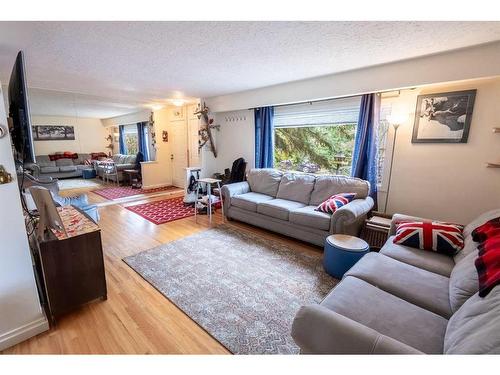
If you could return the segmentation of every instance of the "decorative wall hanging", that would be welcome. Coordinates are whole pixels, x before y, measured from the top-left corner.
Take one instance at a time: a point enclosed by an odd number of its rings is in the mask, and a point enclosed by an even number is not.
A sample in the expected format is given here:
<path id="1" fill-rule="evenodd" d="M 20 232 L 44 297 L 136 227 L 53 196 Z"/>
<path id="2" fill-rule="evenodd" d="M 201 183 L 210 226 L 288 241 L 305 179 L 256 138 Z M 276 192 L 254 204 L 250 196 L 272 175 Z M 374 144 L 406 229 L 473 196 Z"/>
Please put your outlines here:
<path id="1" fill-rule="evenodd" d="M 151 144 L 154 149 L 157 150 L 156 145 L 156 135 L 154 127 L 154 115 L 152 111 L 150 114 L 150 118 L 148 124 L 149 129 L 149 133 L 151 137 Z"/>
<path id="2" fill-rule="evenodd" d="M 163 142 L 168 142 L 168 131 L 164 130 L 162 133 L 162 138 Z"/>
<path id="3" fill-rule="evenodd" d="M 75 140 L 74 126 L 62 126 L 42 125 L 37 126 L 33 126 L 33 139 L 36 141 L 43 141 L 66 140 Z"/>
<path id="4" fill-rule="evenodd" d="M 208 115 L 209 109 L 204 102 L 202 107 L 199 103 L 196 111 L 193 115 L 197 115 L 198 119 L 203 118 L 203 122 L 198 133 L 199 135 L 199 149 L 203 148 L 208 142 L 209 149 L 213 152 L 215 159 L 217 156 L 217 152 L 213 137 L 212 130 L 214 129 L 220 131 L 220 125 L 213 125 L 214 119 L 210 119 Z"/>
<path id="5" fill-rule="evenodd" d="M 110 133 L 109 135 L 104 139 L 110 143 L 105 147 L 111 151 L 109 151 L 109 155 L 110 157 L 112 153 L 114 148 L 113 137 Z"/>
<path id="6" fill-rule="evenodd" d="M 177 107 L 172 110 L 173 121 L 174 120 L 184 120 L 184 114 L 183 107 Z"/>
<path id="7" fill-rule="evenodd" d="M 461 91 L 423 95 L 418 95 L 413 132 L 412 143 L 466 143 L 468 138 L 475 97 L 477 90 L 470 90 L 466 91 Z"/>

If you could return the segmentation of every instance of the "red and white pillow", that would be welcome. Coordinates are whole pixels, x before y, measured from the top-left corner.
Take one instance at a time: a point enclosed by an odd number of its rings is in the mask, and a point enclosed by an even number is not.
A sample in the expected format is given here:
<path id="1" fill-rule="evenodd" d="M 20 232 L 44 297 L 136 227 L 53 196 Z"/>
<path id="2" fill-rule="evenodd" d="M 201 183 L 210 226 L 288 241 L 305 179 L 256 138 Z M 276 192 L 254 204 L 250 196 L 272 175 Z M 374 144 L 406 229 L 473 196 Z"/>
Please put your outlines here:
<path id="1" fill-rule="evenodd" d="M 325 201 L 320 204 L 315 210 L 321 212 L 332 214 L 338 209 L 343 206 L 347 204 L 353 200 L 356 194 L 354 193 L 343 193 L 337 194 L 332 196 Z"/>
<path id="2" fill-rule="evenodd" d="M 416 221 L 414 222 L 402 222 L 398 224 L 393 242 L 399 244 L 415 248 L 432 251 L 449 255 L 453 255 L 464 248 L 463 226 L 462 225 L 432 221 Z"/>

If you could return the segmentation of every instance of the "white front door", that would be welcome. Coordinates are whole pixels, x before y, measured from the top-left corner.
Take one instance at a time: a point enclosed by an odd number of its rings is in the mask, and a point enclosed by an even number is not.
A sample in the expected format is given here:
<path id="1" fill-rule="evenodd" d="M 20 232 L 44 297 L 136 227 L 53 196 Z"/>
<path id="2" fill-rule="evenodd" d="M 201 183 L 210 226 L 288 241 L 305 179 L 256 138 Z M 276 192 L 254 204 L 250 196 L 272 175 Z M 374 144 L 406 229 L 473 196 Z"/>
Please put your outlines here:
<path id="1" fill-rule="evenodd" d="M 169 125 L 169 139 L 171 155 L 170 154 L 172 170 L 172 185 L 179 187 L 184 188 L 185 182 L 185 169 L 188 165 L 188 161 L 187 152 L 188 148 L 187 137 L 187 129 L 185 121 L 171 121 Z"/>

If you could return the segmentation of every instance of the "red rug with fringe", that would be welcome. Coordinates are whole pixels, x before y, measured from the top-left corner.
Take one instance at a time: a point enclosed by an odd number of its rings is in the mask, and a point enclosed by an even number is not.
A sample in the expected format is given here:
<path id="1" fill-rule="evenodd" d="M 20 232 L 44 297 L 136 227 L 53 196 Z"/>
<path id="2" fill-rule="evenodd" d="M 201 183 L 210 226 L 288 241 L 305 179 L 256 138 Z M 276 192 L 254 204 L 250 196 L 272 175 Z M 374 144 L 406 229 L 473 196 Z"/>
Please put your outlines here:
<path id="1" fill-rule="evenodd" d="M 162 200 L 135 205 L 127 206 L 124 208 L 139 215 L 149 221 L 157 225 L 189 217 L 194 216 L 194 208 L 191 206 L 184 206 L 183 197 L 177 197 L 179 198 L 174 198 Z"/>
<path id="2" fill-rule="evenodd" d="M 157 188 L 147 189 L 142 189 L 133 188 L 129 186 L 120 186 L 118 187 L 111 187 L 94 190 L 92 192 L 97 194 L 108 200 L 114 200 L 122 198 L 127 197 L 138 195 L 154 193 L 172 190 L 178 189 L 173 186 L 166 186 Z"/>

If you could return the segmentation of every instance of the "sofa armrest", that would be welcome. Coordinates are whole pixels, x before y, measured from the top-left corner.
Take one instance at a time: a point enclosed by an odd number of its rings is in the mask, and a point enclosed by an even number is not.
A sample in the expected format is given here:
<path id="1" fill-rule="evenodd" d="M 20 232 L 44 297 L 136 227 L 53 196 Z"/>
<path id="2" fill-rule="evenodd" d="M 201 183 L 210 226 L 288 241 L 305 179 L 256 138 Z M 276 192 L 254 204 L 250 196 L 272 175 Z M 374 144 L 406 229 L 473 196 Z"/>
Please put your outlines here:
<path id="1" fill-rule="evenodd" d="M 250 192 L 250 188 L 248 182 L 246 181 L 242 181 L 244 182 L 240 182 L 229 184 L 223 185 L 221 189 L 223 197 L 228 199 L 232 197 L 233 196 L 243 194 Z"/>
<path id="2" fill-rule="evenodd" d="M 395 235 L 396 233 L 396 229 L 398 224 L 402 222 L 415 221 L 419 221 L 428 222 L 432 221 L 432 219 L 422 218 L 420 217 L 395 213 L 397 214 L 394 214 L 391 221 L 391 225 L 390 229 L 389 236 Z"/>
<path id="3" fill-rule="evenodd" d="M 231 197 L 237 195 L 244 194 L 250 192 L 250 187 L 247 181 L 242 181 L 244 182 L 240 182 L 229 184 L 223 185 L 221 188 L 221 192 L 222 198 L 224 202 L 224 214 L 227 218 L 228 211 L 230 204 Z"/>
<path id="4" fill-rule="evenodd" d="M 366 217 L 375 204 L 371 197 L 367 197 L 363 199 L 356 199 L 335 211 L 331 218 L 330 229 L 330 233 L 335 234 L 335 233 L 356 235 L 357 236 Z"/>
<path id="5" fill-rule="evenodd" d="M 40 175 L 41 169 L 39 165 L 35 163 L 29 163 L 25 165 L 25 167 L 26 169 L 31 171 L 34 177 L 38 178 Z"/>
<path id="6" fill-rule="evenodd" d="M 383 335 L 372 329 L 320 305 L 310 305 L 301 307 L 294 320 L 292 327 L 292 336 L 294 340 L 301 349 L 301 353 L 306 354 L 423 354 L 414 348 L 387 336 Z"/>

